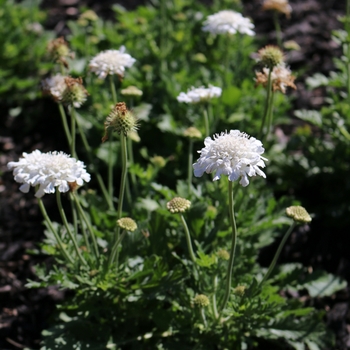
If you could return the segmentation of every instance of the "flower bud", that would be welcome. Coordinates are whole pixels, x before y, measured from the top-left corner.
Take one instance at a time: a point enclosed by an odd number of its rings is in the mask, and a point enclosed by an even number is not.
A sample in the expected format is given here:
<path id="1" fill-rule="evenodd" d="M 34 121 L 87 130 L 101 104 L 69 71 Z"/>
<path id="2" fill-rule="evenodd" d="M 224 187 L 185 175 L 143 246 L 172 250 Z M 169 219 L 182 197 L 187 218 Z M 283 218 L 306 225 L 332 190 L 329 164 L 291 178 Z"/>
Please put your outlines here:
<path id="1" fill-rule="evenodd" d="M 190 127 L 185 130 L 184 131 L 183 135 L 191 139 L 200 139 L 202 138 L 202 134 L 197 128 L 193 127 Z"/>
<path id="2" fill-rule="evenodd" d="M 126 88 L 121 90 L 121 94 L 125 96 L 142 96 L 143 93 L 142 90 L 141 90 L 134 86 L 129 86 Z"/>
<path id="3" fill-rule="evenodd" d="M 121 228 L 127 231 L 132 232 L 136 230 L 137 229 L 137 225 L 135 221 L 132 219 L 128 217 L 124 217 L 126 218 L 122 218 L 118 220 L 117 221 L 117 225 Z"/>
<path id="4" fill-rule="evenodd" d="M 222 259 L 223 260 L 229 260 L 230 256 L 229 252 L 226 250 L 222 249 L 218 251 L 217 254 L 218 258 Z"/>
<path id="5" fill-rule="evenodd" d="M 306 209 L 301 206 L 292 206 L 287 208 L 286 209 L 286 215 L 294 220 L 295 222 L 300 223 L 310 223 L 312 220 L 311 216 L 309 214 L 306 210 Z"/>
<path id="6" fill-rule="evenodd" d="M 282 51 L 276 46 L 270 45 L 268 45 L 258 51 L 259 57 L 260 55 L 260 60 L 263 64 L 269 68 L 272 68 L 280 64 L 284 63 L 284 55 Z"/>
<path id="7" fill-rule="evenodd" d="M 235 289 L 234 287 L 233 293 L 238 296 L 242 297 L 245 293 L 246 286 L 241 285 L 237 286 Z"/>
<path id="8" fill-rule="evenodd" d="M 194 304 L 200 307 L 205 307 L 209 306 L 210 302 L 209 303 L 209 298 L 203 294 L 197 294 L 193 300 Z"/>
<path id="9" fill-rule="evenodd" d="M 180 197 L 176 197 L 167 203 L 167 208 L 170 212 L 174 214 L 177 213 L 182 213 L 186 211 L 186 210 L 190 208 L 191 202 L 188 200 Z"/>
<path id="10" fill-rule="evenodd" d="M 162 168 L 166 165 L 166 161 L 163 157 L 159 156 L 155 156 L 151 158 L 150 159 L 151 163 L 158 168 Z"/>

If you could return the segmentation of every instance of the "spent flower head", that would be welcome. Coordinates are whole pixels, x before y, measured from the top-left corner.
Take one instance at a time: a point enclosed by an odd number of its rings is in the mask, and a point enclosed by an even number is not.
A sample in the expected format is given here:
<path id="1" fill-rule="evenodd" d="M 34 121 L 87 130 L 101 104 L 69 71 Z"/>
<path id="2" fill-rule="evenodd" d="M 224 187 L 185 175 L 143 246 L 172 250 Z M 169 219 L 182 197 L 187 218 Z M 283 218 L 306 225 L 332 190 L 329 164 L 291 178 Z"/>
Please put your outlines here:
<path id="1" fill-rule="evenodd" d="M 70 50 L 68 44 L 65 40 L 64 37 L 60 37 L 50 41 L 47 46 L 47 51 L 52 60 L 62 64 L 67 68 L 68 67 L 68 63 L 67 59 L 72 57 L 73 59 L 74 55 Z"/>
<path id="2" fill-rule="evenodd" d="M 311 216 L 309 214 L 304 207 L 300 206 L 293 206 L 286 208 L 286 215 L 291 218 L 296 222 L 301 223 L 310 223 L 312 220 Z"/>
<path id="3" fill-rule="evenodd" d="M 264 149 L 261 142 L 255 138 L 248 135 L 237 130 L 230 130 L 230 132 L 225 131 L 214 135 L 213 139 L 210 137 L 206 137 L 204 142 L 205 146 L 202 150 L 198 151 L 200 158 L 193 165 L 195 177 L 200 177 L 205 173 L 211 173 L 216 172 L 213 182 L 220 179 L 221 175 L 227 175 L 230 182 L 240 179 L 240 184 L 244 187 L 249 184 L 248 176 L 252 177 L 258 175 L 266 178 L 265 174 L 260 168 L 264 168 L 266 159 L 260 155 L 264 153 Z"/>
<path id="4" fill-rule="evenodd" d="M 174 214 L 178 213 L 182 213 L 189 209 L 191 205 L 191 202 L 188 200 L 180 197 L 176 197 L 167 203 L 167 208 L 170 212 Z"/>
<path id="5" fill-rule="evenodd" d="M 234 34 L 239 33 L 254 36 L 255 34 L 253 30 L 254 26 L 248 18 L 243 17 L 240 13 L 230 10 L 224 10 L 215 14 L 208 16 L 206 20 L 202 29 L 213 34 Z"/>
<path id="6" fill-rule="evenodd" d="M 185 129 L 183 135 L 191 139 L 198 139 L 202 138 L 202 134 L 197 128 L 193 127 L 188 127 L 190 128 Z"/>
<path id="7" fill-rule="evenodd" d="M 296 89 L 296 85 L 294 84 L 295 76 L 293 76 L 291 70 L 283 64 L 273 67 L 271 74 L 272 87 L 273 91 L 281 91 L 282 93 L 286 93 L 286 88 L 289 87 Z M 261 85 L 265 87 L 268 85 L 269 68 L 262 68 L 262 72 L 256 72 L 256 76 L 255 80 L 257 85 Z"/>
<path id="8" fill-rule="evenodd" d="M 206 295 L 202 294 L 199 294 L 195 296 L 193 300 L 194 304 L 200 307 L 206 307 L 210 305 L 209 299 Z"/>
<path id="9" fill-rule="evenodd" d="M 73 78 L 69 76 L 65 77 L 65 81 L 66 87 L 62 94 L 62 101 L 67 105 L 71 105 L 77 108 L 81 107 L 81 106 L 87 99 L 88 93 L 83 84 L 82 78 Z"/>
<path id="10" fill-rule="evenodd" d="M 143 93 L 142 90 L 141 90 L 134 86 L 129 86 L 126 88 L 121 90 L 121 94 L 125 96 L 142 96 Z"/>
<path id="11" fill-rule="evenodd" d="M 60 102 L 62 100 L 64 91 L 67 87 L 65 80 L 66 77 L 60 74 L 56 74 L 56 75 L 43 79 L 41 83 L 42 90 L 44 95 L 50 95 L 56 102 Z"/>
<path id="12" fill-rule="evenodd" d="M 118 50 L 107 50 L 100 53 L 91 59 L 89 66 L 90 71 L 94 72 L 101 79 L 105 79 L 109 75 L 117 75 L 121 78 L 125 77 L 124 76 L 125 68 L 132 66 L 136 60 L 131 56 L 125 52 L 125 47 L 123 46 Z"/>
<path id="13" fill-rule="evenodd" d="M 291 18 L 290 17 L 292 11 L 292 8 L 289 3 L 288 0 L 264 0 L 262 8 L 264 10 L 272 10 L 285 14 L 287 18 Z"/>
<path id="14" fill-rule="evenodd" d="M 268 45 L 258 51 L 259 59 L 260 62 L 265 66 L 269 68 L 271 68 L 284 63 L 284 56 L 283 52 L 279 47 L 272 45 Z"/>
<path id="15" fill-rule="evenodd" d="M 135 221 L 131 218 L 129 217 L 125 217 L 118 220 L 117 221 L 117 225 L 121 228 L 127 231 L 132 232 L 136 230 L 137 229 L 137 225 Z"/>
<path id="16" fill-rule="evenodd" d="M 108 135 L 109 129 L 115 131 L 119 134 L 122 132 L 126 137 L 131 132 L 137 130 L 138 125 L 138 121 L 132 112 L 128 110 L 124 101 L 116 104 L 110 113 L 107 117 L 104 124 L 105 128 L 105 133 L 101 141 L 104 142 L 108 139 Z"/>
<path id="17" fill-rule="evenodd" d="M 90 174 L 86 172 L 84 163 L 75 159 L 64 153 L 55 151 L 47 153 L 42 153 L 38 150 L 36 150 L 31 153 L 22 153 L 23 158 L 22 158 L 17 162 L 9 162 L 7 165 L 9 169 L 13 171 L 15 182 L 22 183 L 19 190 L 25 193 L 29 192 L 31 186 L 40 186 L 34 196 L 41 198 L 46 193 L 54 193 L 56 188 L 60 192 L 66 192 L 77 186 L 81 186 L 85 182 L 90 182 Z"/>
<path id="18" fill-rule="evenodd" d="M 191 104 L 195 104 L 203 102 L 207 102 L 210 100 L 221 96 L 222 90 L 220 87 L 209 85 L 207 89 L 203 86 L 198 88 L 191 87 L 187 92 L 188 93 L 182 92 L 181 92 L 177 98 L 178 102 L 188 103 Z"/>

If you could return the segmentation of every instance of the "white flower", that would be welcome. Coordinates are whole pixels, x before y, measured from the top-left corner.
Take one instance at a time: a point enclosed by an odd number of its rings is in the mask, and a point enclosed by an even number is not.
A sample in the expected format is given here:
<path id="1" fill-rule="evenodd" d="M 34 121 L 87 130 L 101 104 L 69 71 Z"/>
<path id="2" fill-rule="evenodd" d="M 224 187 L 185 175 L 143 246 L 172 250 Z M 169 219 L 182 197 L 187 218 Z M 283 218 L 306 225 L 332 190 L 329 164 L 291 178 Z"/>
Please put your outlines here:
<path id="1" fill-rule="evenodd" d="M 17 162 L 9 162 L 7 165 L 9 169 L 13 169 L 13 173 L 15 181 L 22 184 L 20 190 L 25 193 L 29 192 L 31 186 L 35 186 L 39 185 L 39 188 L 35 194 L 36 197 L 41 198 L 46 193 L 54 193 L 56 186 L 58 191 L 63 192 L 67 192 L 70 188 L 69 184 L 75 187 L 76 185 L 80 186 L 83 185 L 83 181 L 90 182 L 90 174 L 86 172 L 84 163 L 75 159 L 64 153 L 55 151 L 47 153 L 42 153 L 38 150 L 36 150 L 31 153 L 22 153 L 23 157 Z"/>
<path id="2" fill-rule="evenodd" d="M 67 86 L 65 80 L 65 76 L 61 75 L 62 74 L 58 74 L 47 78 L 42 81 L 42 86 L 43 92 L 50 95 L 53 99 L 57 101 L 61 101 L 62 99 L 63 93 L 65 90 Z"/>
<path id="3" fill-rule="evenodd" d="M 222 92 L 221 88 L 210 85 L 209 86 L 208 88 L 202 87 L 197 88 L 191 87 L 193 88 L 189 89 L 187 93 L 181 92 L 177 99 L 180 102 L 188 103 L 193 104 L 209 101 L 210 99 L 220 97 Z"/>
<path id="4" fill-rule="evenodd" d="M 253 30 L 254 26 L 248 18 L 243 17 L 240 13 L 230 10 L 224 10 L 215 14 L 208 16 L 206 20 L 202 29 L 213 34 L 226 34 L 224 33 L 233 34 L 240 33 L 249 35 L 254 36 L 255 34 Z"/>
<path id="5" fill-rule="evenodd" d="M 118 50 L 107 50 L 102 52 L 97 55 L 90 61 L 89 66 L 90 71 L 96 73 L 100 79 L 105 79 L 108 74 L 111 75 L 115 74 L 121 77 L 124 77 L 125 68 L 133 65 L 136 60 L 131 56 L 125 52 L 125 47 L 123 46 Z"/>
<path id="6" fill-rule="evenodd" d="M 260 141 L 238 130 L 232 130 L 228 133 L 223 131 L 221 134 L 215 134 L 212 140 L 210 136 L 204 139 L 205 147 L 198 151 L 201 155 L 197 162 L 193 164 L 195 177 L 201 177 L 204 172 L 208 173 L 216 172 L 213 182 L 220 179 L 221 175 L 227 175 L 230 182 L 240 179 L 240 184 L 244 187 L 249 184 L 248 176 L 258 176 L 266 177 L 259 167 L 264 168 L 265 166 L 264 160 L 268 160 L 260 155 L 264 153 L 264 149 Z"/>

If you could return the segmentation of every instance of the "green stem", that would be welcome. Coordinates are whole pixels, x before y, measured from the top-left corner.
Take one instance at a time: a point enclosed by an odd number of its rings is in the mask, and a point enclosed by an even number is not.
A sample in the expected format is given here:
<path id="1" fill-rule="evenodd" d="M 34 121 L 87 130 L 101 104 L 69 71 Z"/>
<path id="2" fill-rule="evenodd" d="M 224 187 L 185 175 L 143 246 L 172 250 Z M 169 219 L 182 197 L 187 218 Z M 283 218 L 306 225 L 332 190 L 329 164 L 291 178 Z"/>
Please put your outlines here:
<path id="1" fill-rule="evenodd" d="M 224 69 L 224 77 L 225 75 L 224 82 L 224 86 L 226 89 L 229 85 L 230 87 L 230 79 L 229 81 L 230 75 L 230 52 L 231 40 L 231 36 L 230 34 L 226 34 L 226 43 L 224 50 L 225 50 Z"/>
<path id="2" fill-rule="evenodd" d="M 96 238 L 93 229 L 90 222 L 87 218 L 84 211 L 81 206 L 79 199 L 74 193 L 71 193 L 71 195 L 77 207 L 78 211 L 86 225 L 90 233 L 91 238 L 93 242 L 93 243 L 95 254 L 97 258 L 99 257 L 99 253 Z"/>
<path id="3" fill-rule="evenodd" d="M 115 261 L 118 254 L 117 255 L 119 245 L 125 236 L 127 231 L 124 230 L 121 235 L 118 235 L 111 252 L 111 254 L 109 258 L 108 266 L 112 266 L 112 265 Z"/>
<path id="4" fill-rule="evenodd" d="M 117 217 L 119 220 L 122 216 L 123 206 L 123 204 L 125 189 L 127 174 L 127 166 L 128 168 L 127 159 L 127 152 L 126 137 L 122 132 L 120 135 L 121 150 L 122 158 L 122 170 L 120 188 L 118 200 L 118 204 Z"/>
<path id="5" fill-rule="evenodd" d="M 130 165 L 134 164 L 133 149 L 132 145 L 132 141 L 130 137 L 127 138 L 128 157 Z M 137 195 L 137 181 L 136 177 L 134 173 L 131 173 L 130 176 L 133 190 Z"/>
<path id="6" fill-rule="evenodd" d="M 267 132 L 265 136 L 265 140 L 268 137 L 271 131 L 273 116 L 273 106 L 274 96 L 274 92 L 272 89 L 270 96 L 269 106 L 267 114 L 268 125 Z"/>
<path id="7" fill-rule="evenodd" d="M 207 322 L 204 309 L 202 306 L 200 309 L 200 315 L 205 328 L 207 328 L 208 325 Z"/>
<path id="8" fill-rule="evenodd" d="M 64 129 L 65 133 L 69 146 L 71 145 L 71 137 L 68 125 L 67 120 L 66 114 L 63 106 L 62 103 L 58 103 L 59 111 L 61 116 L 62 122 Z"/>
<path id="9" fill-rule="evenodd" d="M 270 97 L 272 90 L 272 81 L 271 77 L 272 71 L 273 68 L 269 68 L 268 80 L 267 85 L 267 93 L 266 100 L 265 104 L 263 117 L 259 133 L 259 138 L 257 139 L 261 139 L 263 135 L 265 125 L 268 112 L 269 109 Z"/>
<path id="10" fill-rule="evenodd" d="M 212 303 L 213 314 L 216 320 L 219 316 L 217 309 L 217 304 L 216 295 L 218 284 L 218 278 L 217 273 L 214 277 L 213 282 L 213 286 Z"/>
<path id="11" fill-rule="evenodd" d="M 113 75 L 109 75 L 109 79 L 111 92 L 112 96 L 113 103 L 116 104 L 117 102 L 117 95 L 115 86 L 114 82 Z"/>
<path id="12" fill-rule="evenodd" d="M 228 263 L 228 267 L 226 281 L 226 288 L 224 298 L 219 317 L 221 314 L 226 306 L 230 296 L 233 267 L 237 237 L 237 231 L 235 217 L 234 213 L 233 190 L 233 182 L 229 180 L 229 210 L 230 222 L 232 230 L 232 240 L 230 252 L 230 258 Z"/>
<path id="13" fill-rule="evenodd" d="M 259 285 L 261 286 L 269 277 L 275 266 L 282 250 L 284 246 L 290 235 L 294 229 L 296 225 L 296 224 L 293 220 L 293 223 L 289 228 L 285 234 L 281 242 L 269 267 L 267 272 L 263 278 Z"/>
<path id="14" fill-rule="evenodd" d="M 75 152 L 76 134 L 76 120 L 75 109 L 72 105 L 70 109 L 71 119 L 71 140 L 70 149 L 72 157 L 77 158 L 76 151 Z"/>
<path id="15" fill-rule="evenodd" d="M 207 109 L 205 105 L 203 105 L 203 112 L 205 128 L 206 137 L 210 135 L 209 122 L 208 113 Z"/>
<path id="16" fill-rule="evenodd" d="M 190 234 L 189 231 L 187 224 L 182 214 L 180 214 L 180 217 L 185 231 L 185 235 L 188 248 L 188 251 L 191 259 L 196 265 L 196 259 L 195 255 L 193 251 Z"/>
<path id="17" fill-rule="evenodd" d="M 54 235 L 58 245 L 59 246 L 61 250 L 63 255 L 69 263 L 74 264 L 74 260 L 73 259 L 66 250 L 64 246 L 64 244 L 61 240 L 50 219 L 47 213 L 41 198 L 38 198 L 38 203 L 42 214 L 44 218 L 47 225 L 51 231 Z"/>
<path id="18" fill-rule="evenodd" d="M 61 199 L 60 191 L 57 188 L 56 191 L 56 198 L 59 211 L 60 215 L 67 232 L 69 236 L 72 241 L 74 248 L 78 256 L 78 257 L 82 263 L 82 264 L 87 265 L 87 264 L 81 253 L 76 240 L 73 234 L 72 233 L 67 220 L 66 217 L 64 210 L 62 206 Z"/>
<path id="19" fill-rule="evenodd" d="M 278 14 L 277 11 L 273 11 L 273 19 L 275 27 L 276 33 L 276 38 L 278 46 L 282 48 L 282 33 L 280 25 L 278 18 Z"/>
<path id="20" fill-rule="evenodd" d="M 188 159 L 188 175 L 187 179 L 188 185 L 188 192 L 191 193 L 192 179 L 192 175 L 193 153 L 193 141 L 190 137 L 189 142 Z"/>
<path id="21" fill-rule="evenodd" d="M 108 189 L 109 197 L 113 204 L 114 193 L 113 176 L 113 158 L 114 154 L 113 149 L 113 132 L 111 131 L 109 135 L 108 143 L 109 141 L 108 148 Z"/>

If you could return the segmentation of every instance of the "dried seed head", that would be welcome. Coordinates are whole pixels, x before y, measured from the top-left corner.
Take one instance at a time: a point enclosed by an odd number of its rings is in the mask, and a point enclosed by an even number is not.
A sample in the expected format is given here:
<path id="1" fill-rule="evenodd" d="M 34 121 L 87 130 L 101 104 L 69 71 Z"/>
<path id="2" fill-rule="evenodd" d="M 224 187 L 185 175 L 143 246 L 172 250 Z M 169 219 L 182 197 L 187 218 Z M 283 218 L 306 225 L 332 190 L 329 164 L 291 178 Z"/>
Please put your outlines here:
<path id="1" fill-rule="evenodd" d="M 83 84 L 82 78 L 78 78 L 76 79 L 69 76 L 65 78 L 66 89 L 63 92 L 62 97 L 62 101 L 67 105 L 71 105 L 77 108 L 78 108 L 86 101 L 88 94 L 88 93 Z"/>
<path id="2" fill-rule="evenodd" d="M 106 119 L 105 124 L 104 122 L 105 128 L 105 133 L 101 141 L 104 142 L 108 139 L 108 133 L 109 129 L 118 132 L 119 135 L 122 132 L 126 137 L 131 132 L 137 130 L 138 124 L 137 118 L 133 114 L 132 112 L 128 110 L 124 102 L 119 102 L 121 103 L 117 103 L 111 112 Z"/>
<path id="3" fill-rule="evenodd" d="M 310 223 L 312 220 L 311 216 L 309 214 L 306 210 L 306 209 L 301 206 L 292 206 L 287 208 L 286 209 L 286 215 L 294 220 L 295 222 L 300 223 Z"/>
<path id="4" fill-rule="evenodd" d="M 121 228 L 127 231 L 132 232 L 136 230 L 137 229 L 137 225 L 135 221 L 132 219 L 128 217 L 124 217 L 126 218 L 122 218 L 118 220 L 117 221 L 117 225 Z"/>
<path id="5" fill-rule="evenodd" d="M 206 295 L 202 294 L 197 294 L 193 300 L 194 304 L 200 307 L 206 307 L 210 305 L 209 299 Z"/>
<path id="6" fill-rule="evenodd" d="M 68 66 L 67 58 L 73 58 L 74 54 L 70 52 L 68 45 L 68 44 L 63 37 L 59 37 L 49 42 L 47 46 L 47 51 L 52 60 L 57 61 L 55 62 L 62 63 L 65 67 L 69 67 Z"/>
<path id="7" fill-rule="evenodd" d="M 141 90 L 134 86 L 130 86 L 126 88 L 121 90 L 121 94 L 125 96 L 142 96 L 143 93 L 142 90 Z"/>
<path id="8" fill-rule="evenodd" d="M 188 200 L 180 197 L 176 197 L 167 203 L 167 208 L 170 212 L 174 214 L 177 213 L 182 213 L 189 209 L 191 205 L 191 202 Z"/>
<path id="9" fill-rule="evenodd" d="M 201 133 L 197 128 L 193 127 L 190 127 L 185 130 L 184 131 L 183 135 L 186 137 L 193 139 L 200 139 L 202 138 L 202 134 Z"/>
<path id="10" fill-rule="evenodd" d="M 218 258 L 222 259 L 223 260 L 229 260 L 230 256 L 229 252 L 226 250 L 222 249 L 218 251 L 217 254 Z"/>
<path id="11" fill-rule="evenodd" d="M 284 55 L 282 51 L 276 46 L 270 45 L 268 45 L 258 51 L 259 57 L 260 55 L 260 60 L 263 64 L 263 65 L 269 67 L 267 68 L 272 68 L 280 64 L 284 63 Z"/>

